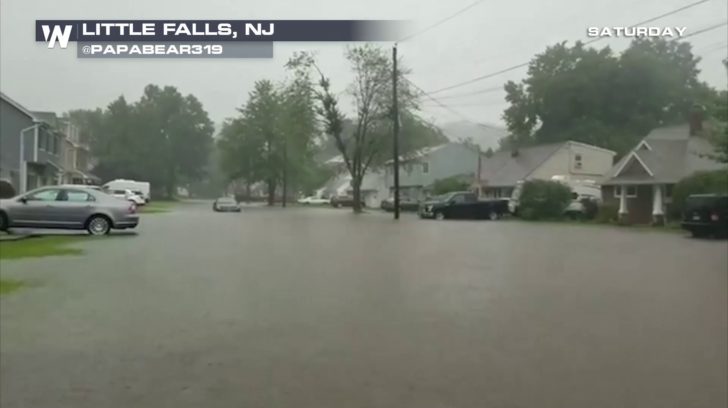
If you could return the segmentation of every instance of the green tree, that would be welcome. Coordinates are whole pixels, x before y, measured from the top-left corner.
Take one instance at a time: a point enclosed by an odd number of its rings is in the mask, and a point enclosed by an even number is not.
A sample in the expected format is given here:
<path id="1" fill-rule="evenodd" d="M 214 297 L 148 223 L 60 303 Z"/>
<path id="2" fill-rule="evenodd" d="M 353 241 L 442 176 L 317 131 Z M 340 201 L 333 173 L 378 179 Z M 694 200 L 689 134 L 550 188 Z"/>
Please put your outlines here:
<path id="1" fill-rule="evenodd" d="M 161 88 L 155 85 L 147 85 L 139 102 L 135 106 L 139 121 L 137 138 L 142 137 L 146 140 L 138 144 L 148 148 L 143 152 L 137 152 L 141 157 L 145 157 L 144 164 L 149 173 L 157 175 L 168 197 L 173 197 L 180 182 L 188 182 L 202 177 L 212 144 L 213 125 L 201 104 L 193 95 L 183 96 L 175 87 L 167 86 Z"/>
<path id="2" fill-rule="evenodd" d="M 509 82 L 505 85 L 506 99 L 510 105 L 503 113 L 511 135 L 501 144 L 505 148 L 569 140 L 575 140 L 615 150 L 619 153 L 627 152 L 636 141 L 654 127 L 685 122 L 692 105 L 713 97 L 713 91 L 697 79 L 699 59 L 693 55 L 689 44 L 659 39 L 637 39 L 620 55 L 616 55 L 607 47 L 599 50 L 586 47 L 578 41 L 572 48 L 563 43 L 549 47 L 530 62 L 527 78 L 520 83 Z"/>
<path id="3" fill-rule="evenodd" d="M 68 117 L 81 127 L 81 134 L 88 138 L 92 151 L 98 162 L 94 172 L 103 179 L 128 178 L 149 181 L 156 193 L 170 197 L 174 196 L 178 184 L 197 180 L 203 177 L 212 143 L 213 126 L 201 104 L 193 95 L 183 96 L 176 88 L 168 86 L 163 88 L 153 85 L 148 85 L 139 101 L 130 105 L 123 96 L 114 101 L 103 111 L 70 111 Z"/>
<path id="4" fill-rule="evenodd" d="M 315 146 L 315 137 L 318 133 L 318 126 L 315 108 L 313 88 L 308 71 L 299 70 L 294 72 L 294 79 L 288 83 L 284 84 L 280 92 L 281 98 L 281 109 L 278 121 L 280 125 L 282 148 L 282 169 L 281 173 L 282 195 L 288 197 L 290 183 L 299 190 L 307 188 L 308 184 L 320 177 L 318 167 L 314 160 Z M 286 200 L 284 199 L 281 205 L 285 206 Z"/>
<path id="5" fill-rule="evenodd" d="M 317 123 L 313 97 L 313 89 L 306 71 L 296 72 L 293 79 L 278 86 L 267 80 L 257 81 L 244 107 L 239 110 L 239 117 L 227 120 L 223 126 L 218 146 L 221 150 L 221 167 L 230 180 L 243 179 L 247 185 L 259 181 L 265 182 L 268 190 L 268 204 L 273 205 L 277 188 L 282 186 L 283 206 L 290 195 L 289 192 L 302 189 L 318 176 L 314 158 L 315 146 L 314 142 L 317 131 Z"/>
<path id="6" fill-rule="evenodd" d="M 347 90 L 354 101 L 355 118 L 352 119 L 353 127 L 351 132 L 345 132 L 346 117 L 338 105 L 337 96 L 331 91 L 330 82 L 317 65 L 312 55 L 308 53 L 296 53 L 285 66 L 294 72 L 314 68 L 320 77 L 315 96 L 318 103 L 318 113 L 322 121 L 325 134 L 333 140 L 352 179 L 353 201 L 353 212 L 361 212 L 361 183 L 367 171 L 382 164 L 391 156 L 392 114 L 392 61 L 383 49 L 370 45 L 365 45 L 348 48 L 345 56 L 352 68 L 354 80 Z M 406 118 L 406 112 L 416 106 L 416 97 L 404 79 L 405 70 L 398 70 L 400 79 L 398 91 L 401 114 L 399 119 Z"/>

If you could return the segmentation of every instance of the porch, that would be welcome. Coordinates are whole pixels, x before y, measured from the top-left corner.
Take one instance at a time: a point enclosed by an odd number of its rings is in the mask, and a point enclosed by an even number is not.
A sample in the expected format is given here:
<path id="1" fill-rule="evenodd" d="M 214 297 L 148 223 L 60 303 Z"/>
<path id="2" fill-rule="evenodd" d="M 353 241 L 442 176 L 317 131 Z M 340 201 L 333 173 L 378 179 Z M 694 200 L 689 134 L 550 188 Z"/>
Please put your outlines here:
<path id="1" fill-rule="evenodd" d="M 668 221 L 669 207 L 672 201 L 672 192 L 673 184 L 642 183 L 638 184 L 623 183 L 623 184 L 606 185 L 602 186 L 603 204 L 616 207 L 619 221 L 626 224 L 642 224 L 663 225 Z"/>

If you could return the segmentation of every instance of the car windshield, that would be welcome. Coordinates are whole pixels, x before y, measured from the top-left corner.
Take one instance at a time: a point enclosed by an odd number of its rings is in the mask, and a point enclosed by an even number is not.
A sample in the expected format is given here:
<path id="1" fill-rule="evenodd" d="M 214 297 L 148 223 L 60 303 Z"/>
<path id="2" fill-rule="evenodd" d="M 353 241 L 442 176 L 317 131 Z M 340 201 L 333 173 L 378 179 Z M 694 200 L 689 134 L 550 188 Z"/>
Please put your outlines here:
<path id="1" fill-rule="evenodd" d="M 454 193 L 445 193 L 447 194 L 443 194 L 437 195 L 431 198 L 432 201 L 448 201 L 456 194 Z"/>
<path id="2" fill-rule="evenodd" d="M 717 207 L 728 204 L 728 197 L 712 196 L 693 196 L 687 198 L 686 203 L 686 208 L 687 210 L 703 208 Z"/>
<path id="3" fill-rule="evenodd" d="M 219 204 L 235 204 L 236 202 L 234 199 L 230 198 L 221 198 L 217 200 Z"/>

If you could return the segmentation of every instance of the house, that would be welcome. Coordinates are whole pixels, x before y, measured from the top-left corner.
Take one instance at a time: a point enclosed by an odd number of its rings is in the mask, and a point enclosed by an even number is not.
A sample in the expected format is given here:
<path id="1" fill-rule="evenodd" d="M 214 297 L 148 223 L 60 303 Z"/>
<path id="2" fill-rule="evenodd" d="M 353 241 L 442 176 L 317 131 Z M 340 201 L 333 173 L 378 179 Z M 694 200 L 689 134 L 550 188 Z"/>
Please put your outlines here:
<path id="1" fill-rule="evenodd" d="M 81 135 L 80 129 L 74 125 L 68 120 L 63 118 L 59 118 L 54 112 L 37 112 L 31 112 L 37 119 L 47 124 L 59 134 L 63 137 L 63 145 L 60 153 L 62 158 L 62 169 L 59 178 L 60 182 L 68 184 L 98 184 L 101 180 L 91 173 L 90 169 L 92 164 L 89 145 L 85 139 Z"/>
<path id="2" fill-rule="evenodd" d="M 619 208 L 618 213 L 621 221 L 635 224 L 664 223 L 667 207 L 671 202 L 672 189 L 675 183 L 699 171 L 709 171 L 725 168 L 726 164 L 718 162 L 710 157 L 716 152 L 715 146 L 703 136 L 702 113 L 694 113 L 689 124 L 678 126 L 662 127 L 653 130 L 613 167 L 602 183 L 602 191 L 605 202 Z"/>
<path id="3" fill-rule="evenodd" d="M 575 141 L 562 142 L 525 147 L 510 151 L 502 151 L 494 153 L 489 157 L 484 154 L 480 154 L 479 170 L 474 187 L 479 190 L 480 197 L 493 198 L 510 197 L 518 182 L 536 179 L 550 180 L 555 176 L 561 176 L 567 179 L 576 181 L 583 180 L 600 180 L 613 167 L 615 152 L 610 150 Z"/>
<path id="4" fill-rule="evenodd" d="M 337 155 L 325 161 L 324 165 L 332 169 L 335 175 L 321 188 L 315 193 L 322 198 L 328 198 L 335 195 L 342 196 L 344 195 L 353 196 L 353 189 L 350 183 L 352 179 L 346 166 L 342 155 Z M 382 200 L 386 199 L 389 195 L 389 190 L 386 183 L 386 176 L 382 170 L 375 168 L 369 168 L 363 178 L 360 189 L 361 197 L 367 207 L 379 207 Z"/>
<path id="5" fill-rule="evenodd" d="M 422 200 L 429 194 L 433 183 L 438 180 L 459 176 L 466 176 L 471 179 L 477 171 L 479 153 L 477 149 L 465 144 L 452 142 L 439 145 L 427 147 L 420 149 L 400 158 L 399 180 L 400 184 L 400 197 L 408 198 L 414 200 Z M 393 194 L 394 176 L 393 160 L 389 160 L 385 166 L 385 179 L 389 194 Z"/>
<path id="6" fill-rule="evenodd" d="M 63 135 L 20 104 L 4 94 L 0 93 L 0 146 L 0 178 L 11 184 L 16 192 L 24 192 L 30 189 L 49 184 L 56 184 L 61 181 L 60 177 L 63 171 L 62 161 Z"/>

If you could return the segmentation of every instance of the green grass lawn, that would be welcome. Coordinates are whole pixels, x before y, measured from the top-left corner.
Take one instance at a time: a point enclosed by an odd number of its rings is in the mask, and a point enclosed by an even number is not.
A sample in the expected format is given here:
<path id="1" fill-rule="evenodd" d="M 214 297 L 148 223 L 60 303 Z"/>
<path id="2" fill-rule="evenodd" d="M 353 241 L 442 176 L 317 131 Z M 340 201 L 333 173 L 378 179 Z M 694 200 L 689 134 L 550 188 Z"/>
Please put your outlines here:
<path id="1" fill-rule="evenodd" d="M 9 280 L 11 279 L 4 280 L 0 279 L 0 295 L 3 295 L 12 292 L 21 288 L 26 285 L 23 282 L 15 280 Z"/>
<path id="2" fill-rule="evenodd" d="M 81 239 L 89 239 L 88 237 L 68 236 L 48 236 L 46 237 L 33 237 L 24 239 L 9 241 L 0 241 L 0 260 L 18 259 L 23 258 L 67 255 L 78 255 L 82 253 L 81 249 L 66 247 L 71 244 Z"/>
<path id="3" fill-rule="evenodd" d="M 180 203 L 177 201 L 152 201 L 147 204 L 138 208 L 138 212 L 142 214 L 163 213 L 169 211 L 176 205 Z"/>

